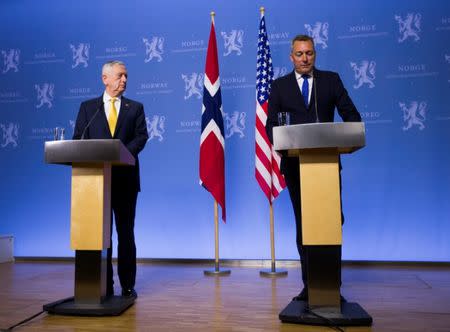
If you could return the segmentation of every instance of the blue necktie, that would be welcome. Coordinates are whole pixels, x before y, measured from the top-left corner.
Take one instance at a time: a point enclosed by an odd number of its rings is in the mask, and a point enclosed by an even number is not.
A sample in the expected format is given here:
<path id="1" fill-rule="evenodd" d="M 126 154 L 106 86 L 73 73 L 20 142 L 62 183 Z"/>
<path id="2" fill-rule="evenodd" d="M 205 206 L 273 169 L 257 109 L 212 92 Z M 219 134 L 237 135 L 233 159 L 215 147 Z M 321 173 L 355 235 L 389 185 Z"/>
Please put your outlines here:
<path id="1" fill-rule="evenodd" d="M 308 110 L 308 105 L 309 105 L 308 101 L 309 91 L 309 84 L 308 79 L 310 76 L 306 74 L 304 74 L 301 76 L 303 79 L 302 89 L 301 91 L 304 101 L 306 107 Z"/>

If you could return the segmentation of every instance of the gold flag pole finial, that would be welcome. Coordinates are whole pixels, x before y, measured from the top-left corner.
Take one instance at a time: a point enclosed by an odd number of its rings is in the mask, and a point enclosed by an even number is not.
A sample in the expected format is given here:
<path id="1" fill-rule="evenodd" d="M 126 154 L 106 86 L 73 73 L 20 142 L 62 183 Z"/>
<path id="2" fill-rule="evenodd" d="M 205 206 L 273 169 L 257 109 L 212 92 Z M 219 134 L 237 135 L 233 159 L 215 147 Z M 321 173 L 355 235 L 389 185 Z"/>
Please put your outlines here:
<path id="1" fill-rule="evenodd" d="M 211 11 L 210 14 L 212 23 L 213 22 L 214 22 L 215 15 L 216 15 L 214 11 Z"/>
<path id="2" fill-rule="evenodd" d="M 265 9 L 262 5 L 260 8 L 261 17 L 263 14 L 264 16 Z"/>

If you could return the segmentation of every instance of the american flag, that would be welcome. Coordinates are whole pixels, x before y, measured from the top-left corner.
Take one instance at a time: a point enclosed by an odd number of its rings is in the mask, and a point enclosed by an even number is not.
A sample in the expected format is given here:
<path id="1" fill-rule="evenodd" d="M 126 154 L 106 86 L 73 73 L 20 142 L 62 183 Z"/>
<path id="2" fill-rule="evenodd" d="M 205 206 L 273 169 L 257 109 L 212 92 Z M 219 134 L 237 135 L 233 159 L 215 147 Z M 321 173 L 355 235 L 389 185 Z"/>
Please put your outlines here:
<path id="1" fill-rule="evenodd" d="M 262 12 L 259 29 L 257 60 L 256 87 L 256 97 L 255 150 L 255 176 L 257 181 L 271 204 L 274 200 L 286 186 L 284 178 L 280 171 L 280 156 L 273 148 L 266 134 L 265 127 L 267 121 L 268 107 L 268 98 L 270 93 L 273 76 L 273 69 L 271 56 L 264 15 Z"/>
<path id="2" fill-rule="evenodd" d="M 224 127 L 222 113 L 222 105 L 218 62 L 217 47 L 214 20 L 212 20 L 206 60 L 204 83 L 201 132 L 200 153 L 200 161 L 199 165 L 200 171 L 200 182 L 212 195 L 222 209 L 222 220 L 226 221 L 225 194 L 225 167 L 224 152 L 225 148 L 224 135 Z"/>

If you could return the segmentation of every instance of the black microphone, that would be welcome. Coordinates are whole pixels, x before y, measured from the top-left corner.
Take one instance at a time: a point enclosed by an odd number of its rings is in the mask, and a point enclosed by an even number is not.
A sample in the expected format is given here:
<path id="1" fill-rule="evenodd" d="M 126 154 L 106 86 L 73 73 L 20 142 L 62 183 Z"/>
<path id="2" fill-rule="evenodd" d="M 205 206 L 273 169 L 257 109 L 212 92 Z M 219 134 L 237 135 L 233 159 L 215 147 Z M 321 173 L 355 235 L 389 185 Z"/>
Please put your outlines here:
<path id="1" fill-rule="evenodd" d="M 88 123 L 85 127 L 82 133 L 80 140 L 83 140 L 87 129 L 88 129 L 94 119 L 97 115 L 101 109 L 104 103 L 103 100 L 98 106 L 95 113 L 94 114 L 91 118 Z"/>
<path id="2" fill-rule="evenodd" d="M 315 71 L 313 71 L 313 77 L 314 95 L 315 110 L 316 118 L 316 123 L 317 123 L 321 122 L 319 121 L 317 105 L 317 86 L 316 81 L 317 77 Z"/>

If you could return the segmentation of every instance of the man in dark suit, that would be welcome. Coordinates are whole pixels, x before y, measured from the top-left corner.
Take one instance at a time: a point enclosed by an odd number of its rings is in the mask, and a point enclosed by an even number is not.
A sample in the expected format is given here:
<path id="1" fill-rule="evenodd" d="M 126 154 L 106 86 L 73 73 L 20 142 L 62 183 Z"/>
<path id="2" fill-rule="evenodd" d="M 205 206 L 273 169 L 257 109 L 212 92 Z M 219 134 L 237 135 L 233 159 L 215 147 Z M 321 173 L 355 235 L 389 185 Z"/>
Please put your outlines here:
<path id="1" fill-rule="evenodd" d="M 349 96 L 338 74 L 330 71 L 322 71 L 315 68 L 316 53 L 313 39 L 306 35 L 298 35 L 292 41 L 290 58 L 294 66 L 294 71 L 287 75 L 277 79 L 272 83 L 269 101 L 268 118 L 266 124 L 266 129 L 269 139 L 273 144 L 272 128 L 279 125 L 278 120 L 279 113 L 289 113 L 290 124 L 299 124 L 319 122 L 334 122 L 335 107 L 343 121 L 354 122 L 361 122 L 361 117 Z M 280 167 L 286 181 L 294 211 L 296 223 L 296 240 L 298 251 L 300 256 L 304 288 L 294 300 L 308 300 L 306 271 L 308 263 L 304 253 L 305 248 L 302 243 L 302 227 L 300 202 L 301 202 L 299 181 L 300 181 L 298 158 L 282 156 Z"/>
<path id="2" fill-rule="evenodd" d="M 127 70 L 125 64 L 119 61 L 112 61 L 104 64 L 102 70 L 102 81 L 105 86 L 105 90 L 102 96 L 81 103 L 76 122 L 73 139 L 120 139 L 125 146 L 135 158 L 135 166 L 128 167 L 112 166 L 111 201 L 111 228 L 113 213 L 118 240 L 118 274 L 122 290 L 122 296 L 136 297 L 135 285 L 136 271 L 136 250 L 134 234 L 134 223 L 137 197 L 140 190 L 139 165 L 138 155 L 145 145 L 148 138 L 144 109 L 142 104 L 124 97 L 122 95 L 126 88 L 127 78 Z M 114 296 L 112 261 L 112 241 L 111 246 L 107 251 L 107 295 Z"/>

